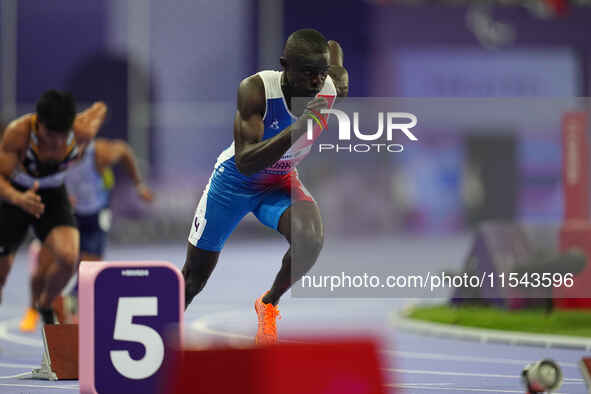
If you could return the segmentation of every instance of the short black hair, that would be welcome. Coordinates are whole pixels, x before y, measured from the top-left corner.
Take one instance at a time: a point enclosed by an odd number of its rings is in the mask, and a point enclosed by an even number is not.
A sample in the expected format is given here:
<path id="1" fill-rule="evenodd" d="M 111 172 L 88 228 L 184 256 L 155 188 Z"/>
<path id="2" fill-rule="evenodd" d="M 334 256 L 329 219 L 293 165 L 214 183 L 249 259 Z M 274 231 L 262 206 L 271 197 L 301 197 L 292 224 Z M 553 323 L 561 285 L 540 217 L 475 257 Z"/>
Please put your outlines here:
<path id="1" fill-rule="evenodd" d="M 61 92 L 53 89 L 44 92 L 36 104 L 37 119 L 41 123 L 49 130 L 57 132 L 68 132 L 72 127 L 76 114 L 76 106 L 75 101 L 71 93 L 67 92 Z"/>
<path id="2" fill-rule="evenodd" d="M 285 57 L 288 57 L 302 55 L 310 53 L 323 53 L 328 51 L 328 42 L 324 35 L 315 29 L 301 29 L 292 33 L 288 38 L 285 44 L 283 53 Z"/>

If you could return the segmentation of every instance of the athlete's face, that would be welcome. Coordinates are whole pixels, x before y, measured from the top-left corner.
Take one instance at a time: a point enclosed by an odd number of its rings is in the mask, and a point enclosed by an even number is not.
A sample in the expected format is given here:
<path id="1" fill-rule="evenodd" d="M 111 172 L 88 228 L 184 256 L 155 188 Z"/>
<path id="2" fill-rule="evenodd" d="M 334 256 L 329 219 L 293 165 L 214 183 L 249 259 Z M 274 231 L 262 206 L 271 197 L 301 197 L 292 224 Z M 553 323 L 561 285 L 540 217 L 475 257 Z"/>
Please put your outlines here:
<path id="1" fill-rule="evenodd" d="M 323 53 L 314 53 L 302 55 L 295 55 L 288 58 L 282 58 L 280 59 L 285 71 L 289 90 L 289 94 L 293 97 L 313 97 L 323 88 L 328 72 L 329 53 L 327 51 Z"/>
<path id="2" fill-rule="evenodd" d="M 66 148 L 68 139 L 70 132 L 61 132 L 50 130 L 42 123 L 38 121 L 37 125 L 38 125 L 37 129 L 38 133 L 37 134 L 41 144 L 49 150 L 54 151 L 58 151 Z"/>

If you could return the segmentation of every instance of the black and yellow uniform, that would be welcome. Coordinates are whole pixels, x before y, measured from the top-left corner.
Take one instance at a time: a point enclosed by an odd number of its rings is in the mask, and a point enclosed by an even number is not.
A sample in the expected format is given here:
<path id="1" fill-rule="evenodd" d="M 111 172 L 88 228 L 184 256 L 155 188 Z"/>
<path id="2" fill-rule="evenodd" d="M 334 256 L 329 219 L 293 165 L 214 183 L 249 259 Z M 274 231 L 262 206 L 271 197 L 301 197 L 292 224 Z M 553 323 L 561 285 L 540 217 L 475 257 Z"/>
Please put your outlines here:
<path id="1" fill-rule="evenodd" d="M 0 256 L 14 253 L 18 248 L 26 236 L 28 228 L 32 225 L 36 236 L 43 242 L 53 228 L 60 226 L 71 226 L 76 227 L 76 222 L 64 183 L 65 173 L 71 163 L 78 158 L 80 150 L 75 140 L 73 131 L 69 131 L 68 146 L 63 159 L 57 161 L 41 162 L 38 157 L 39 148 L 38 144 L 36 115 L 32 115 L 31 120 L 31 132 L 29 145 L 25 153 L 24 160 L 11 177 L 11 183 L 14 188 L 20 191 L 25 191 L 33 186 L 34 182 L 40 183 L 38 193 L 45 207 L 43 214 L 38 219 L 18 207 L 6 201 L 0 201 Z"/>

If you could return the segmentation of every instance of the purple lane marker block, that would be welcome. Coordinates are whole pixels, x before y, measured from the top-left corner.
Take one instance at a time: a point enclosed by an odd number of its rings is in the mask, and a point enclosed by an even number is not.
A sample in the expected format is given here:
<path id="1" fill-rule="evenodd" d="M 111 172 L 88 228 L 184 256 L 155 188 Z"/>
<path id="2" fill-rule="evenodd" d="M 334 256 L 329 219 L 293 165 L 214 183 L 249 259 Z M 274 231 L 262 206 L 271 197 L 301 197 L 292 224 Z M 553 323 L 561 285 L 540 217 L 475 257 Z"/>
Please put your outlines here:
<path id="1" fill-rule="evenodd" d="M 79 376 L 81 393 L 136 393 L 149 394 L 157 392 L 163 370 L 171 356 L 165 341 L 172 335 L 181 339 L 184 304 L 184 280 L 179 270 L 169 262 L 82 262 L 79 271 Z"/>

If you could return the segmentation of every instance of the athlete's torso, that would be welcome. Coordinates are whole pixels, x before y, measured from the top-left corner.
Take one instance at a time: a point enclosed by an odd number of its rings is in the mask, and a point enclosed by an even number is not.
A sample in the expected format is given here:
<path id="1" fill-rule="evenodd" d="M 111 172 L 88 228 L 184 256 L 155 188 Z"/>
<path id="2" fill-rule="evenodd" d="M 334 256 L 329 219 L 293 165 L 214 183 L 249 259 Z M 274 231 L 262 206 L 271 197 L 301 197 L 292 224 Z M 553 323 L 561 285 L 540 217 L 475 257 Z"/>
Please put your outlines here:
<path id="1" fill-rule="evenodd" d="M 236 167 L 234 153 L 234 142 L 219 155 L 216 165 L 217 171 L 224 174 L 227 178 L 248 184 L 257 185 L 267 185 L 279 182 L 287 175 L 294 170 L 298 163 L 302 161 L 309 153 L 314 140 L 307 140 L 305 134 L 293 144 L 289 150 L 285 152 L 281 158 L 271 166 L 250 176 L 240 173 Z M 263 118 L 264 129 L 263 140 L 271 138 L 292 124 L 297 118 L 290 112 L 281 88 L 281 81 L 282 71 L 262 71 L 257 74 L 263 81 L 265 92 L 266 109 Z M 336 95 L 336 90 L 331 77 L 327 76 L 323 88 L 317 95 L 326 97 L 331 107 Z M 315 140 L 321 133 L 315 133 Z"/>
<path id="2" fill-rule="evenodd" d="M 57 187 L 63 184 L 66 169 L 79 157 L 80 151 L 74 136 L 74 132 L 70 129 L 66 149 L 63 156 L 58 160 L 47 160 L 41 161 L 39 157 L 40 150 L 39 145 L 39 140 L 37 134 L 37 128 L 36 115 L 32 115 L 30 119 L 31 125 L 29 144 L 24 153 L 23 161 L 12 176 L 12 181 L 24 187 L 31 187 L 34 182 L 38 182 L 40 188 Z"/>
<path id="3" fill-rule="evenodd" d="M 85 215 L 96 213 L 107 206 L 109 201 L 109 190 L 106 188 L 103 176 L 98 172 L 96 163 L 95 142 L 93 141 L 87 147 L 82 158 L 67 171 L 65 179 L 66 186 L 69 194 L 74 197 L 75 203 L 74 207 L 76 212 Z"/>

